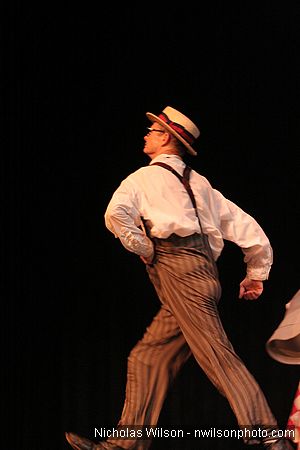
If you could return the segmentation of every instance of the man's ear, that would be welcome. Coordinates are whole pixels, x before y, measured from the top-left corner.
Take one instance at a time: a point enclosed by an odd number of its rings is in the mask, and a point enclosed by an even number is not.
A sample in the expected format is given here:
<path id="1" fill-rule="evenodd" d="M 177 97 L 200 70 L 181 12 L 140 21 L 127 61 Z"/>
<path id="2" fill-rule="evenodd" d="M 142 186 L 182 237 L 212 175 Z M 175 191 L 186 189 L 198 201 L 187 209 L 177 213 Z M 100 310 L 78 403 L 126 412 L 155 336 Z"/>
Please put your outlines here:
<path id="1" fill-rule="evenodd" d="M 171 136 L 170 133 L 166 132 L 165 132 L 163 136 L 163 140 L 162 145 L 165 146 L 169 144 L 171 140 Z"/>

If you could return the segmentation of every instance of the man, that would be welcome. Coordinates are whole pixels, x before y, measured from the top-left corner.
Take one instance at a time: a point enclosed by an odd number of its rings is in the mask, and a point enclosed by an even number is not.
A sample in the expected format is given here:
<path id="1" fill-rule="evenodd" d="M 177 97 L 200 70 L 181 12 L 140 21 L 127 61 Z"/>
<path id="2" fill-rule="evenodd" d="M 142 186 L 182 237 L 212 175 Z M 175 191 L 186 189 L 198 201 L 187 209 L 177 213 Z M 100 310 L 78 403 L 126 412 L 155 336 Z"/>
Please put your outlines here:
<path id="1" fill-rule="evenodd" d="M 170 383 L 192 353 L 196 360 L 220 393 L 227 398 L 241 429 L 250 430 L 260 428 L 264 430 L 262 442 L 268 450 L 286 450 L 292 448 L 289 441 L 278 438 L 276 421 L 259 386 L 236 354 L 223 329 L 217 307 L 221 291 L 215 262 L 221 253 L 225 239 L 234 242 L 242 249 L 247 267 L 247 275 L 240 284 L 239 297 L 248 300 L 256 300 L 263 291 L 263 281 L 267 279 L 272 262 L 272 249 L 268 239 L 256 221 L 211 186 L 208 180 L 193 170 L 189 171 L 183 160 L 185 153 L 197 155 L 192 143 L 201 135 L 198 127 L 187 117 L 168 105 L 159 116 L 149 113 L 145 114 L 152 123 L 145 137 L 144 153 L 151 158 L 150 164 L 129 175 L 114 193 L 105 213 L 105 225 L 121 242 L 126 249 L 139 255 L 146 267 L 161 303 L 161 308 L 142 338 L 129 354 L 125 405 L 117 428 L 125 427 L 133 430 L 139 426 L 156 425 Z M 124 439 L 117 436 L 96 444 L 73 433 L 66 433 L 67 440 L 76 450 L 127 449 L 147 449 L 152 441 L 145 439 Z M 245 433 L 244 442 L 251 444 L 260 442 L 254 436 Z"/>

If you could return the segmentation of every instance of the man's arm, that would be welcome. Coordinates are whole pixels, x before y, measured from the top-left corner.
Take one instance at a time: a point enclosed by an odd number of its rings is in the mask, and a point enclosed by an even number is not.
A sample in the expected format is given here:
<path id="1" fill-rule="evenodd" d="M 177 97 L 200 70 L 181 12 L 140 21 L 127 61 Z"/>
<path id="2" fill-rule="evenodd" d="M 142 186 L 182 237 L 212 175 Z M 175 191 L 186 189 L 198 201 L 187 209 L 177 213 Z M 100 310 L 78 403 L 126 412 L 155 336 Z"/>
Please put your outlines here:
<path id="1" fill-rule="evenodd" d="M 154 253 L 154 247 L 152 242 L 141 228 L 141 219 L 136 198 L 136 194 L 131 183 L 125 180 L 115 192 L 112 197 L 111 201 L 109 203 L 104 216 L 106 227 L 118 238 L 119 238 L 122 244 L 127 250 L 152 261 Z"/>
<path id="2" fill-rule="evenodd" d="M 221 226 L 223 238 L 231 241 L 238 245 L 244 254 L 244 261 L 247 266 L 247 274 L 243 281 L 240 283 L 239 298 L 243 298 L 247 300 L 255 300 L 263 293 L 263 281 L 268 279 L 269 274 L 273 260 L 273 252 L 269 240 L 263 230 L 254 218 L 245 212 L 235 204 L 224 197 L 217 191 L 215 191 L 221 214 Z"/>

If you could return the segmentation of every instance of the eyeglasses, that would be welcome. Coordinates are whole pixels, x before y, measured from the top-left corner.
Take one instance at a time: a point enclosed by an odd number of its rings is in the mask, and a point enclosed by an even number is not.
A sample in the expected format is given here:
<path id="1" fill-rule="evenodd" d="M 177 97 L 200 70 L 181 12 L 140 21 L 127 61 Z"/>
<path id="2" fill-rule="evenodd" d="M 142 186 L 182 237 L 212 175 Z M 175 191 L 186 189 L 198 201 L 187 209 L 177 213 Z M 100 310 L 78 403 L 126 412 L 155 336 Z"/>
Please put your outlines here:
<path id="1" fill-rule="evenodd" d="M 164 130 L 160 130 L 149 127 L 147 127 L 148 133 L 149 134 L 151 132 L 165 133 L 165 132 Z"/>

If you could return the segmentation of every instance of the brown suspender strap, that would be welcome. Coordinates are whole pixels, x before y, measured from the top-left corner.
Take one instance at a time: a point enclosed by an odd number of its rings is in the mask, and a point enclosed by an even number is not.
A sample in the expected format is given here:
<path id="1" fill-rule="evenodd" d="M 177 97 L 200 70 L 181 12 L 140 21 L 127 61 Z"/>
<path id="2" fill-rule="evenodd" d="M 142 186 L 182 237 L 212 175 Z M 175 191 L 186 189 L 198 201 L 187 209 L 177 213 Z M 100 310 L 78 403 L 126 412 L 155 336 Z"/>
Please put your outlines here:
<path id="1" fill-rule="evenodd" d="M 182 177 L 174 168 L 169 165 L 165 163 L 161 162 L 156 162 L 150 165 L 157 165 L 162 167 L 172 172 L 181 182 L 183 184 L 189 195 L 193 206 L 195 211 L 196 216 L 198 220 L 201 231 L 203 233 L 201 222 L 198 214 L 196 202 L 194 195 L 189 182 L 190 173 L 192 169 L 188 166 L 185 166 L 184 171 Z"/>

